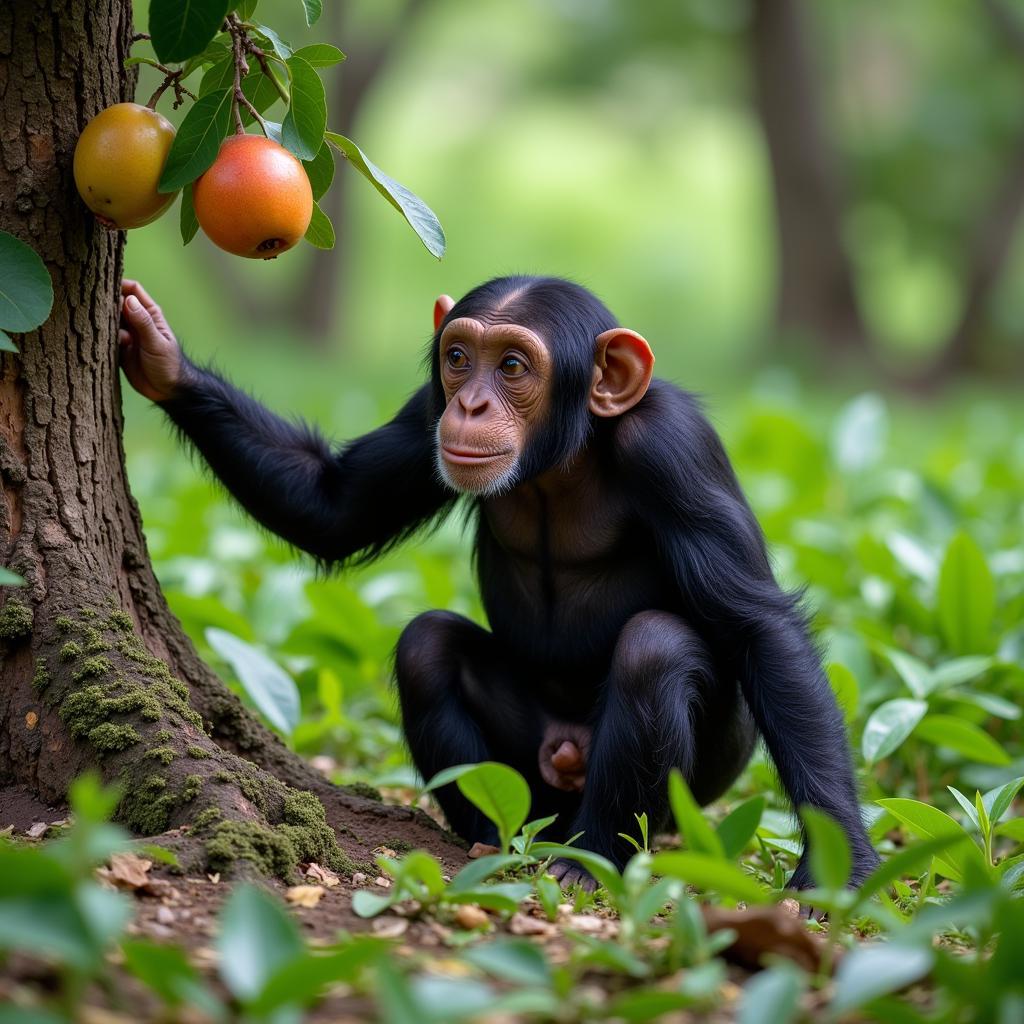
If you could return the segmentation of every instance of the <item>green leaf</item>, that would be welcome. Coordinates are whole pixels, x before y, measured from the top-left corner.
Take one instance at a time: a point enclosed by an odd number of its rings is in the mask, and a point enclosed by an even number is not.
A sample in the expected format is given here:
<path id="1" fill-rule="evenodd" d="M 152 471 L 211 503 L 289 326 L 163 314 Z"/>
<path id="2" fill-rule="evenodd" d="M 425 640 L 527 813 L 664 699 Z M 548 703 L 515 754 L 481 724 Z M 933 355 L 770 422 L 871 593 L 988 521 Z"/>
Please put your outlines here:
<path id="1" fill-rule="evenodd" d="M 937 617 L 945 639 L 953 650 L 960 653 L 983 653 L 991 648 L 996 601 L 995 581 L 984 555 L 974 540 L 964 532 L 960 532 L 951 540 L 942 563 L 937 591 Z"/>
<path id="2" fill-rule="evenodd" d="M 6 333 L 2 330 L 0 330 L 0 351 L 5 351 L 17 354 L 19 351 L 17 347 Z"/>
<path id="3" fill-rule="evenodd" d="M 968 819 L 976 828 L 980 829 L 981 825 L 975 805 L 962 793 L 951 785 L 946 788 L 953 795 L 957 802 L 967 815 Z"/>
<path id="4" fill-rule="evenodd" d="M 985 794 L 983 799 L 991 821 L 995 823 L 1006 813 L 1014 799 L 1024 786 L 1024 777 L 1018 777 L 1002 786 Z"/>
<path id="5" fill-rule="evenodd" d="M 241 0 L 235 7 L 235 11 L 243 21 L 247 21 L 251 20 L 258 6 L 258 0 Z"/>
<path id="6" fill-rule="evenodd" d="M 973 655 L 953 659 L 938 666 L 933 672 L 933 689 L 943 689 L 949 687 L 957 686 L 976 678 L 989 670 L 994 665 L 994 659 L 990 657 Z"/>
<path id="7" fill-rule="evenodd" d="M 311 220 L 304 237 L 309 243 L 318 248 L 328 250 L 333 248 L 335 244 L 335 232 L 330 220 L 317 203 L 314 202 Z"/>
<path id="8" fill-rule="evenodd" d="M 289 44 L 282 39 L 274 30 L 263 24 L 256 24 L 256 30 L 267 38 L 277 56 L 284 60 L 292 56 L 292 50 Z"/>
<path id="9" fill-rule="evenodd" d="M 328 44 L 320 43 L 301 47 L 294 52 L 295 56 L 300 57 L 315 68 L 333 66 L 345 59 L 345 55 L 338 47 Z"/>
<path id="10" fill-rule="evenodd" d="M 303 162 L 303 166 L 309 179 L 313 194 L 314 200 L 318 201 L 329 188 L 333 180 L 335 169 L 335 164 L 332 147 L 324 141 L 313 160 Z"/>
<path id="11" fill-rule="evenodd" d="M 791 963 L 778 963 L 757 974 L 745 985 L 737 1019 L 738 1024 L 762 1024 L 769 1021 L 773 1024 L 787 1024 L 795 1018 L 800 998 L 806 986 L 804 975 Z"/>
<path id="12" fill-rule="evenodd" d="M 924 977 L 931 969 L 934 959 L 934 953 L 929 946 L 905 946 L 892 942 L 868 944 L 856 947 L 845 955 L 839 967 L 831 1007 L 833 1013 L 838 1014 L 862 1005 L 880 996 L 895 992 Z"/>
<path id="13" fill-rule="evenodd" d="M 833 662 L 827 666 L 827 674 L 838 704 L 848 725 L 855 720 L 859 701 L 859 689 L 856 678 L 851 670 L 841 663 Z"/>
<path id="14" fill-rule="evenodd" d="M 255 886 L 244 884 L 235 887 L 220 916 L 220 932 L 217 939 L 220 975 L 230 992 L 243 1003 L 256 999 L 272 976 L 281 966 L 301 954 L 304 948 L 295 923 L 279 904 Z"/>
<path id="15" fill-rule="evenodd" d="M 809 864 L 812 876 L 817 886 L 827 890 L 840 890 L 845 886 L 850 876 L 851 860 L 848 842 L 842 829 L 831 817 L 813 807 L 804 807 L 799 811 L 805 824 L 809 843 Z"/>
<path id="16" fill-rule="evenodd" d="M 890 662 L 897 673 L 904 682 L 915 698 L 922 699 L 935 687 L 935 680 L 931 669 L 921 660 L 911 655 L 897 649 L 881 646 L 880 651 Z"/>
<path id="17" fill-rule="evenodd" d="M 551 970 L 542 951 L 530 942 L 520 939 L 499 939 L 468 949 L 463 955 L 463 959 L 498 979 L 522 986 L 534 985 L 544 987 L 551 985 Z"/>
<path id="18" fill-rule="evenodd" d="M 927 712 L 927 703 L 923 701 L 898 698 L 886 702 L 875 709 L 865 725 L 862 737 L 862 752 L 865 759 L 869 764 L 886 757 L 892 753 L 904 742 Z"/>
<path id="19" fill-rule="evenodd" d="M 187 245 L 195 236 L 199 228 L 199 223 L 193 206 L 193 186 L 191 182 L 182 189 L 180 209 L 180 229 L 183 245 Z"/>
<path id="20" fill-rule="evenodd" d="M 910 829 L 913 834 L 925 840 L 947 836 L 969 836 L 965 829 L 950 816 L 926 803 L 906 798 L 887 798 L 876 802 Z M 983 866 L 981 853 L 972 841 L 936 854 L 935 860 L 942 873 L 955 882 L 961 882 L 965 863 L 969 858 Z"/>
<path id="21" fill-rule="evenodd" d="M 284 146 L 302 160 L 311 160 L 315 158 L 323 142 L 327 119 L 326 96 L 323 84 L 317 71 L 300 57 L 293 56 L 287 59 L 291 82 L 289 107 L 282 125 L 282 136 Z"/>
<path id="22" fill-rule="evenodd" d="M 673 769 L 669 776 L 668 785 L 671 808 L 680 835 L 689 849 L 717 858 L 723 858 L 725 854 L 722 840 L 705 819 L 679 769 Z"/>
<path id="23" fill-rule="evenodd" d="M 405 218 L 431 254 L 439 259 L 444 255 L 446 243 L 444 233 L 438 220 L 432 210 L 417 196 L 386 174 L 369 160 L 354 142 L 337 133 L 327 132 L 324 137 L 342 153 L 353 167 L 366 177 L 374 186 Z"/>
<path id="24" fill-rule="evenodd" d="M 1009 764 L 1012 760 L 1001 745 L 977 726 L 964 719 L 955 716 L 942 714 L 928 714 L 915 729 L 916 736 L 936 745 L 951 749 L 978 763 L 1001 765 Z"/>
<path id="25" fill-rule="evenodd" d="M 884 453 L 889 433 L 889 419 L 887 407 L 883 398 L 878 393 L 868 392 L 853 399 L 843 408 L 837 417 L 832 431 L 832 449 L 835 460 L 840 469 L 846 472 L 860 472 L 878 463 Z"/>
<path id="26" fill-rule="evenodd" d="M 311 27 L 321 17 L 323 5 L 323 0 L 303 0 L 306 24 Z"/>
<path id="27" fill-rule="evenodd" d="M 600 855 L 589 851 L 557 843 L 538 842 L 532 850 L 537 857 L 560 857 L 575 861 L 587 869 L 602 886 L 616 899 L 623 898 L 625 891 L 622 876 L 612 862 Z"/>
<path id="28" fill-rule="evenodd" d="M 423 788 L 422 793 L 430 792 L 443 786 L 453 783 L 460 777 L 476 768 L 478 764 L 472 763 L 452 766 L 439 772 L 426 782 Z"/>
<path id="29" fill-rule="evenodd" d="M 208 627 L 204 634 L 210 646 L 230 664 L 249 697 L 271 724 L 284 734 L 290 734 L 299 722 L 300 712 L 300 701 L 298 689 L 293 678 L 263 652 L 231 633 L 215 627 Z"/>
<path id="30" fill-rule="evenodd" d="M 23 333 L 39 327 L 48 318 L 53 302 L 53 292 L 51 279 L 39 255 L 29 246 L 5 231 L 0 231 L 0 329 L 16 333 Z M 5 346 L 5 350 L 12 351 L 16 350 Z"/>
<path id="31" fill-rule="evenodd" d="M 507 849 L 511 839 L 526 820 L 531 800 L 529 786 L 520 774 L 509 766 L 496 762 L 484 762 L 476 766 L 474 770 L 461 775 L 457 781 L 458 788 L 467 799 L 495 824 L 499 831 L 502 851 Z"/>
<path id="32" fill-rule="evenodd" d="M 522 863 L 523 858 L 514 854 L 494 854 L 478 858 L 463 867 L 453 878 L 446 891 L 446 895 L 456 895 L 470 890 L 478 886 L 489 877 L 509 867 Z"/>
<path id="33" fill-rule="evenodd" d="M 666 851 L 653 855 L 651 868 L 654 873 L 676 878 L 702 890 L 709 890 L 733 899 L 750 903 L 764 903 L 768 896 L 755 879 L 730 862 L 701 853 L 689 852 Z"/>
<path id="34" fill-rule="evenodd" d="M 180 62 L 201 53 L 218 32 L 230 7 L 230 0 L 150 0 L 148 24 L 154 50 L 162 62 Z"/>
<path id="35" fill-rule="evenodd" d="M 208 169 L 216 159 L 222 142 L 228 133 L 231 113 L 231 89 L 222 89 L 200 97 L 191 107 L 177 132 L 158 184 L 158 191 L 164 193 L 172 192 L 193 181 Z"/>
<path id="36" fill-rule="evenodd" d="M 220 1017 L 222 1012 L 218 1003 L 184 953 L 179 947 L 138 940 L 126 939 L 120 944 L 127 969 L 154 992 L 170 1007 L 177 1007 L 188 1004 L 195 1006 L 214 1019 Z"/>
<path id="37" fill-rule="evenodd" d="M 6 568 L 0 567 L 0 586 L 14 586 L 18 587 L 26 585 L 24 578 Z"/>
<path id="38" fill-rule="evenodd" d="M 244 95 L 261 115 L 268 109 L 280 98 L 276 87 L 272 80 L 261 72 L 252 72 L 242 80 L 242 90 Z M 240 112 L 244 126 L 248 126 L 254 124 L 256 120 L 252 114 L 244 105 L 240 105 Z"/>
<path id="39" fill-rule="evenodd" d="M 233 89 L 235 68 L 233 55 L 229 54 L 215 62 L 204 74 L 200 82 L 198 93 L 199 98 L 213 92 L 225 89 Z"/>
<path id="40" fill-rule="evenodd" d="M 970 843 L 971 839 L 965 831 L 961 830 L 959 834 L 951 832 L 925 841 L 912 844 L 890 857 L 871 873 L 865 880 L 858 891 L 858 904 L 864 903 L 876 893 L 908 875 L 914 874 L 920 870 L 937 855 L 960 843 Z"/>
<path id="41" fill-rule="evenodd" d="M 395 900 L 393 895 L 381 895 L 364 889 L 360 889 L 353 893 L 351 901 L 353 912 L 358 916 L 364 918 L 372 918 L 390 907 Z"/>

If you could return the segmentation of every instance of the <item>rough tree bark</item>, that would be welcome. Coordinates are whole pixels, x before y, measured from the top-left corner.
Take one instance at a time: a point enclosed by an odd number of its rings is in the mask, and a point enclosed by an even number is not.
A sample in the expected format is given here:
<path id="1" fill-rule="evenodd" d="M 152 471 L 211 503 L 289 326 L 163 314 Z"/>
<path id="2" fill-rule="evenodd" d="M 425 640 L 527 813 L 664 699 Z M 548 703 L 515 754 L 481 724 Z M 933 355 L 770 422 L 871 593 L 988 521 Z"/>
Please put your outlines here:
<path id="1" fill-rule="evenodd" d="M 18 788 L 49 804 L 61 804 L 74 775 L 93 766 L 125 788 L 117 816 L 139 834 L 161 834 L 194 867 L 222 868 L 238 858 L 285 876 L 297 861 L 312 860 L 343 867 L 366 860 L 374 847 L 397 837 L 414 844 L 438 843 L 437 827 L 421 812 L 387 806 L 331 785 L 250 715 L 201 660 L 169 610 L 151 568 L 139 516 L 125 474 L 116 327 L 124 238 L 97 226 L 75 193 L 71 170 L 73 149 L 83 125 L 102 108 L 131 97 L 133 81 L 122 69 L 132 31 L 130 0 L 19 0 L 0 6 L 0 227 L 29 243 L 42 257 L 52 277 L 56 299 L 51 316 L 41 329 L 18 339 L 21 357 L 3 354 L 0 369 L 0 562 L 25 576 L 27 587 L 0 589 L 0 790 Z M 452 843 L 450 861 L 458 863 L 461 851 Z"/>
<path id="2" fill-rule="evenodd" d="M 817 102 L 818 86 L 804 32 L 801 0 L 754 0 L 749 38 L 751 51 L 755 103 L 765 135 L 773 178 L 779 259 L 776 318 L 782 339 L 802 333 L 833 352 L 865 350 L 868 336 L 857 299 L 853 273 L 841 237 L 842 191 L 835 159 L 824 134 Z"/>

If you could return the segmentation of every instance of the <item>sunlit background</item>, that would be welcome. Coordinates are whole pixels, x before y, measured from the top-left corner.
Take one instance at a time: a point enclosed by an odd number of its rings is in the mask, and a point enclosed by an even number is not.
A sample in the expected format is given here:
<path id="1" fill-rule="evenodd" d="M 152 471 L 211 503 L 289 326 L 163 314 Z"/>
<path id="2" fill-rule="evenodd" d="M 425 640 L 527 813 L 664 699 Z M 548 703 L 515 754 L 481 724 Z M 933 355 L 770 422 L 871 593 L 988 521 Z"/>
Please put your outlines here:
<path id="1" fill-rule="evenodd" d="M 374 161 L 431 205 L 448 233 L 448 255 L 436 263 L 394 209 L 341 160 L 325 205 L 338 230 L 339 246 L 329 255 L 305 246 L 267 263 L 227 257 L 200 235 L 182 250 L 176 212 L 129 236 L 126 270 L 154 293 L 192 358 L 209 361 L 285 415 L 305 415 L 342 440 L 382 422 L 420 381 L 434 298 L 509 271 L 561 274 L 589 286 L 654 346 L 660 374 L 702 393 L 768 533 L 781 578 L 806 584 L 830 658 L 853 676 L 851 723 L 900 690 L 899 673 L 878 650 L 905 647 L 927 662 L 944 653 L 1020 657 L 1024 583 L 1024 437 L 1020 434 L 1024 252 L 1016 225 L 1024 197 L 1024 35 L 997 4 L 821 0 L 803 5 L 735 0 L 525 0 L 517 4 L 444 0 L 329 0 L 320 25 L 306 30 L 298 3 L 262 0 L 259 14 L 294 43 L 333 41 L 350 59 L 325 72 L 331 128 L 354 138 Z M 222 628 L 269 651 L 299 681 L 304 716 L 289 740 L 347 778 L 406 779 L 387 685 L 389 653 L 402 622 L 429 606 L 479 613 L 458 523 L 359 573 L 314 582 L 310 564 L 252 526 L 184 453 L 149 402 L 126 393 L 126 455 L 154 560 L 175 611 L 207 656 L 206 628 Z M 952 538 L 963 529 L 979 544 L 1001 599 L 976 634 L 951 636 L 937 605 L 939 576 Z M 1020 668 L 997 670 L 988 689 L 1020 687 Z M 996 735 L 1020 734 L 1005 700 L 995 720 Z M 966 700 L 957 712 L 981 724 L 992 712 Z M 144 103 L 155 83 L 144 74 L 136 96 Z"/>

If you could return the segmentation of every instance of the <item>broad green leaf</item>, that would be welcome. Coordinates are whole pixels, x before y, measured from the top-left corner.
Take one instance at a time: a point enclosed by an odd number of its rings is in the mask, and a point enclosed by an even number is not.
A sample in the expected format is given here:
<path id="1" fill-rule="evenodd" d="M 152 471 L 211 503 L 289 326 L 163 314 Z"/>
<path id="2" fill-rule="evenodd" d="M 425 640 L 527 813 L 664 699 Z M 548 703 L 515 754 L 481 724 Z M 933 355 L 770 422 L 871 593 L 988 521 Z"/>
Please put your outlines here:
<path id="1" fill-rule="evenodd" d="M 956 716 L 941 714 L 929 714 L 924 717 L 915 730 L 914 735 L 931 743 L 951 749 L 978 763 L 1002 765 L 1009 764 L 1011 759 L 1003 747 L 976 725 Z"/>
<path id="2" fill-rule="evenodd" d="M 271 724 L 284 734 L 290 734 L 299 722 L 300 702 L 298 689 L 293 678 L 263 652 L 233 634 L 215 627 L 208 627 L 204 634 L 210 646 L 229 663 L 249 697 Z"/>
<path id="3" fill-rule="evenodd" d="M 314 160 L 323 142 L 327 119 L 326 96 L 323 84 L 317 71 L 300 57 L 294 56 L 287 59 L 291 82 L 289 107 L 282 124 L 282 137 L 284 146 L 301 160 Z"/>
<path id="4" fill-rule="evenodd" d="M 620 899 L 625 892 L 622 876 L 613 864 L 606 858 L 593 852 L 561 844 L 540 842 L 534 845 L 533 852 L 538 857 L 560 857 L 575 861 L 588 870 L 601 885 L 612 895 L 613 899 Z"/>
<path id="5" fill-rule="evenodd" d="M 120 946 L 127 969 L 151 989 L 170 1007 L 178 1007 L 187 1004 L 196 1006 L 215 1020 L 221 1013 L 218 1003 L 180 947 L 152 942 L 128 939 L 123 941 Z"/>
<path id="6" fill-rule="evenodd" d="M 744 987 L 742 1000 L 737 1018 L 738 1024 L 787 1024 L 796 1017 L 800 998 L 806 986 L 805 976 L 792 963 L 778 963 L 755 975 Z"/>
<path id="7" fill-rule="evenodd" d="M 446 891 L 447 895 L 459 894 L 479 886 L 489 877 L 509 867 L 522 863 L 523 858 L 514 854 L 494 854 L 475 859 L 461 869 L 453 878 Z"/>
<path id="8" fill-rule="evenodd" d="M 330 220 L 314 200 L 311 220 L 304 237 L 307 242 L 320 249 L 332 249 L 335 244 L 335 232 Z"/>
<path id="9" fill-rule="evenodd" d="M 277 32 L 263 24 L 256 24 L 256 30 L 268 39 L 274 51 L 282 60 L 286 60 L 292 56 L 292 50 L 289 44 L 283 40 Z"/>
<path id="10" fill-rule="evenodd" d="M 931 970 L 935 955 L 929 946 L 905 946 L 892 942 L 859 945 L 845 955 L 839 967 L 831 1009 L 836 1014 L 861 1006 L 873 999 L 897 991 L 922 978 Z"/>
<path id="11" fill-rule="evenodd" d="M 229 53 L 216 62 L 206 71 L 201 79 L 197 96 L 201 98 L 209 93 L 226 89 L 233 89 L 235 68 L 233 55 Z"/>
<path id="12" fill-rule="evenodd" d="M 668 786 L 671 809 L 680 835 L 689 849 L 716 858 L 724 858 L 725 854 L 722 840 L 705 819 L 679 769 L 673 769 L 669 777 Z"/>
<path id="13" fill-rule="evenodd" d="M 342 135 L 328 131 L 324 137 L 342 153 L 353 167 L 366 177 L 374 186 L 405 218 L 431 254 L 439 259 L 444 255 L 446 243 L 444 233 L 438 220 L 432 210 L 417 196 L 386 174 L 369 160 L 356 144 Z"/>
<path id="14" fill-rule="evenodd" d="M 323 0 L 303 0 L 304 11 L 307 26 L 313 26 L 322 14 L 323 4 Z"/>
<path id="15" fill-rule="evenodd" d="M 905 798 L 887 798 L 876 802 L 911 830 L 913 834 L 924 840 L 948 836 L 969 836 L 962 826 L 947 814 L 923 802 Z M 954 849 L 948 849 L 935 855 L 936 863 L 944 875 L 956 883 L 962 880 L 964 863 L 970 858 L 979 864 L 983 863 L 981 853 L 973 842 L 960 844 Z"/>
<path id="16" fill-rule="evenodd" d="M 980 829 L 981 825 L 975 806 L 966 796 L 954 787 L 950 785 L 946 789 L 953 795 L 957 802 L 967 815 L 968 819 L 974 827 Z"/>
<path id="17" fill-rule="evenodd" d="M 921 660 L 898 649 L 883 647 L 880 651 L 890 662 L 897 673 L 907 686 L 915 698 L 922 699 L 934 688 L 935 682 L 931 669 Z"/>
<path id="18" fill-rule="evenodd" d="M 330 44 L 320 43 L 302 47 L 294 51 L 294 55 L 303 59 L 314 68 L 333 66 L 345 59 L 345 55 L 340 49 Z"/>
<path id="19" fill-rule="evenodd" d="M 864 903 L 876 893 L 906 876 L 918 872 L 937 855 L 960 843 L 968 843 L 973 842 L 967 833 L 961 829 L 959 834 L 951 832 L 928 840 L 914 843 L 901 850 L 886 860 L 867 877 L 858 891 L 858 904 Z"/>
<path id="20" fill-rule="evenodd" d="M 802 807 L 801 816 L 805 824 L 809 843 L 809 858 L 811 874 L 817 886 L 827 890 L 839 890 L 845 886 L 850 876 L 851 860 L 848 842 L 842 829 L 831 817 L 813 807 Z"/>
<path id="21" fill-rule="evenodd" d="M 446 785 L 453 783 L 460 777 L 470 771 L 475 769 L 478 765 L 473 763 L 457 765 L 444 769 L 436 774 L 424 784 L 423 792 L 429 792 Z"/>
<path id="22" fill-rule="evenodd" d="M 217 157 L 221 144 L 228 133 L 231 113 L 231 89 L 221 89 L 200 97 L 190 108 L 176 135 L 158 184 L 158 191 L 165 193 L 172 192 L 193 181 L 208 169 Z"/>
<path id="23" fill-rule="evenodd" d="M 243 884 L 235 888 L 220 914 L 220 930 L 216 944 L 219 955 L 219 968 L 221 977 L 228 989 L 242 1002 L 253 1000 L 259 995 L 273 974 L 283 965 L 301 954 L 304 948 L 296 925 L 293 920 L 275 900 L 253 885 Z"/>
<path id="24" fill-rule="evenodd" d="M 372 918 L 390 907 L 395 901 L 395 896 L 391 894 L 384 895 L 375 893 L 365 889 L 361 889 L 353 893 L 351 900 L 352 911 L 358 916 L 364 918 Z"/>
<path id="25" fill-rule="evenodd" d="M 970 690 L 949 692 L 949 698 L 969 704 L 982 709 L 991 715 L 1009 721 L 1015 721 L 1021 717 L 1022 713 L 1021 708 L 1012 702 L 995 694 Z"/>
<path id="26" fill-rule="evenodd" d="M 947 548 L 940 572 L 937 594 L 937 617 L 947 643 L 957 653 L 984 653 L 992 647 L 996 595 L 995 581 L 983 553 L 974 540 L 964 532 L 960 532 L 952 540 Z"/>
<path id="27" fill-rule="evenodd" d="M 699 889 L 712 891 L 735 900 L 751 903 L 764 903 L 768 896 L 755 879 L 730 862 L 701 853 L 691 852 L 666 851 L 655 854 L 652 859 L 652 871 L 656 874 L 676 878 Z"/>
<path id="28" fill-rule="evenodd" d="M 926 547 L 919 539 L 904 533 L 895 532 L 885 539 L 887 545 L 900 564 L 912 574 L 928 584 L 934 583 L 939 573 L 939 563 L 936 554 L 930 547 Z"/>
<path id="29" fill-rule="evenodd" d="M 848 725 L 855 720 L 859 702 L 859 689 L 856 678 L 847 666 L 833 661 L 827 667 L 827 674 L 838 704 Z"/>
<path id="30" fill-rule="evenodd" d="M 18 587 L 26 585 L 24 578 L 17 574 L 6 568 L 0 567 L 0 586 L 14 586 Z"/>
<path id="31" fill-rule="evenodd" d="M 239 16 L 244 21 L 251 20 L 258 6 L 258 0 L 243 0 L 235 5 L 235 9 Z"/>
<path id="32" fill-rule="evenodd" d="M 832 434 L 832 452 L 838 466 L 845 472 L 856 472 L 864 470 L 876 464 L 884 454 L 889 432 L 889 422 L 888 411 L 884 400 L 878 393 L 870 392 L 854 398 L 841 411 L 836 419 Z"/>
<path id="33" fill-rule="evenodd" d="M 748 843 L 753 837 L 759 825 L 765 806 L 765 798 L 759 795 L 749 799 L 736 807 L 719 824 L 716 830 L 726 857 L 734 860 L 742 853 Z"/>
<path id="34" fill-rule="evenodd" d="M 531 799 L 529 786 L 520 774 L 509 766 L 496 762 L 482 762 L 472 771 L 460 775 L 457 781 L 458 788 L 467 799 L 495 824 L 499 831 L 502 851 L 507 850 L 511 839 L 526 820 L 529 811 Z"/>
<path id="35" fill-rule="evenodd" d="M 865 759 L 869 764 L 886 757 L 892 753 L 904 742 L 927 712 L 927 703 L 923 701 L 898 698 L 886 702 L 875 709 L 865 725 L 862 737 L 862 752 Z"/>
<path id="36" fill-rule="evenodd" d="M 187 245 L 195 236 L 199 228 L 199 223 L 193 206 L 192 182 L 183 187 L 180 206 L 180 229 L 183 245 Z"/>
<path id="37" fill-rule="evenodd" d="M 973 679 L 987 671 L 994 665 L 994 659 L 986 656 L 965 656 L 948 661 L 940 665 L 933 670 L 933 689 L 937 690 L 960 685 Z"/>
<path id="38" fill-rule="evenodd" d="M 218 32 L 231 5 L 228 0 L 150 0 L 148 25 L 153 47 L 157 55 L 163 63 L 184 61 L 202 52 Z"/>
<path id="39" fill-rule="evenodd" d="M 19 350 L 7 333 L 0 329 L 0 351 L 5 351 L 18 354 Z"/>
<path id="40" fill-rule="evenodd" d="M 242 90 L 244 95 L 261 115 L 268 109 L 280 98 L 276 87 L 269 77 L 260 72 L 252 72 L 242 81 Z M 255 123 L 255 119 L 252 114 L 244 105 L 240 105 L 240 112 L 244 126 L 249 126 Z"/>
<path id="41" fill-rule="evenodd" d="M 551 985 L 551 970 L 542 951 L 530 942 L 520 939 L 498 939 L 492 942 L 470 948 L 463 955 L 463 959 L 496 978 L 521 986 L 534 985 L 545 987 Z"/>
<path id="42" fill-rule="evenodd" d="M 324 141 L 313 160 L 302 162 L 311 186 L 314 200 L 318 201 L 329 188 L 333 180 L 335 169 L 335 164 L 332 147 Z"/>
<path id="43" fill-rule="evenodd" d="M 1019 777 L 983 795 L 983 799 L 985 807 L 992 822 L 998 822 L 1003 815 L 1009 810 L 1011 803 L 1024 786 L 1024 777 Z"/>
<path id="44" fill-rule="evenodd" d="M 53 303 L 53 292 L 51 278 L 39 255 L 28 245 L 7 232 L 0 230 L 0 329 L 14 333 L 22 333 L 33 330 L 42 324 L 48 317 Z M 8 351 L 17 351 L 13 348 L 4 347 Z"/>

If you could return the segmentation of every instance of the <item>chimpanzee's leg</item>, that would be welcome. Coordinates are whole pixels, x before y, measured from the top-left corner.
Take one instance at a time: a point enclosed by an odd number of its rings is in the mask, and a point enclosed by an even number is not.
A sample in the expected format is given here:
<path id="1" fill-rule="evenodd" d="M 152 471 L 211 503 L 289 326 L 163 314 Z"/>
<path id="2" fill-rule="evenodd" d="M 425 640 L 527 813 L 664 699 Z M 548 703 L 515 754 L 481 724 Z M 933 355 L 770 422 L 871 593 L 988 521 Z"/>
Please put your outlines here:
<path id="1" fill-rule="evenodd" d="M 558 813 L 563 832 L 579 806 L 579 794 L 563 793 L 541 783 L 537 759 L 543 731 L 542 711 L 523 681 L 510 670 L 510 659 L 500 648 L 492 634 L 458 614 L 436 611 L 419 615 L 404 630 L 397 645 L 395 670 L 403 728 L 415 765 L 425 780 L 443 769 L 458 764 L 494 760 L 511 765 L 527 779 L 532 793 L 532 818 Z M 453 783 L 434 792 L 453 830 L 470 842 L 497 842 L 494 826 L 465 799 Z"/>
<path id="2" fill-rule="evenodd" d="M 619 636 L 594 729 L 581 807 L 570 831 L 585 831 L 579 845 L 604 855 L 621 867 L 633 849 L 616 833 L 636 834 L 635 814 L 647 812 L 652 830 L 664 822 L 667 812 L 667 777 L 673 766 L 680 769 L 701 803 L 714 798 L 726 789 L 747 763 L 756 733 L 736 682 L 725 684 L 716 674 L 707 646 L 680 617 L 661 611 L 642 612 L 629 620 Z M 558 860 L 552 871 L 566 885 L 574 881 L 593 882 L 576 864 Z"/>

